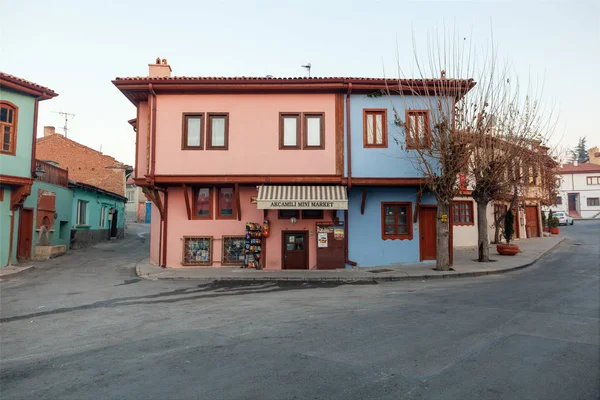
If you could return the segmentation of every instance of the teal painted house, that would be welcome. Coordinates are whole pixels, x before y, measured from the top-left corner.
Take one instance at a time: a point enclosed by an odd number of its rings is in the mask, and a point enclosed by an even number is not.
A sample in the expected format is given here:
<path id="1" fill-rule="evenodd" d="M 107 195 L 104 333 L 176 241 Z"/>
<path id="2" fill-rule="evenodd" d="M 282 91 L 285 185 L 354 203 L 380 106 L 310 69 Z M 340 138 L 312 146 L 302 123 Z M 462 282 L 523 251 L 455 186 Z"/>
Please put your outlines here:
<path id="1" fill-rule="evenodd" d="M 126 197 L 113 193 L 91 185 L 73 181 L 69 181 L 69 186 L 72 192 L 72 229 L 71 233 L 72 237 L 72 244 L 74 248 L 81 247 L 103 241 L 114 239 L 118 239 L 124 237 L 125 220 L 125 205 L 127 201 Z"/>
<path id="2" fill-rule="evenodd" d="M 14 76 L 0 72 L 0 267 L 16 263 L 20 259 L 30 259 L 34 233 L 34 220 L 35 216 L 33 210 L 24 207 L 24 203 L 32 192 L 32 187 L 36 173 L 35 155 L 38 106 L 39 102 L 59 95 L 50 89 Z"/>

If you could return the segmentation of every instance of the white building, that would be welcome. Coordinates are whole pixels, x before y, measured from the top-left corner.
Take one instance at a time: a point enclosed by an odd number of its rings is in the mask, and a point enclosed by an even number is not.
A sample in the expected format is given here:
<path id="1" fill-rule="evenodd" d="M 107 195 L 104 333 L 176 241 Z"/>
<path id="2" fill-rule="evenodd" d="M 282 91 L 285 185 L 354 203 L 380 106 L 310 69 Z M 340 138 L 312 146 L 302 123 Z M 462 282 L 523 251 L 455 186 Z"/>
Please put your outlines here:
<path id="1" fill-rule="evenodd" d="M 560 174 L 560 183 L 559 196 L 557 197 L 555 206 L 551 207 L 553 211 L 558 210 L 566 211 L 574 218 L 600 218 L 600 153 L 597 146 L 589 150 L 589 154 L 590 162 L 582 164 L 574 163 L 561 165 L 559 172 Z"/>
<path id="2" fill-rule="evenodd" d="M 141 188 L 135 184 L 132 178 L 129 178 L 126 183 L 126 192 L 127 202 L 125 206 L 125 219 L 129 222 L 145 222 L 146 218 L 146 203 L 149 201 L 143 193 Z"/>

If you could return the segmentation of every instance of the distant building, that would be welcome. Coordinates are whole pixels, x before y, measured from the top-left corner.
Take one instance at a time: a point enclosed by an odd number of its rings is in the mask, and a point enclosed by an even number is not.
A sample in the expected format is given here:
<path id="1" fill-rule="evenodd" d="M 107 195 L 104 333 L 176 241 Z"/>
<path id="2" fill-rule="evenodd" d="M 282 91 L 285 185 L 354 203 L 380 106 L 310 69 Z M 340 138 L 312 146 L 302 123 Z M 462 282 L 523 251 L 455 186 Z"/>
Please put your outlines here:
<path id="1" fill-rule="evenodd" d="M 36 136 L 39 102 L 58 96 L 53 90 L 11 75 L 0 72 L 0 219 L 0 267 L 16 263 L 19 258 L 29 258 L 31 252 L 34 221 L 34 211 L 23 206 L 31 193 L 38 195 L 31 190 L 36 174 Z"/>
<path id="2" fill-rule="evenodd" d="M 118 161 L 114 158 L 70 139 L 61 134 L 55 132 L 55 128 L 47 125 L 44 129 L 44 137 L 37 139 L 37 159 L 57 162 L 60 167 L 69 170 L 69 178 L 75 181 L 88 184 L 125 197 L 125 186 L 128 175 L 133 171 L 132 167 Z"/>
<path id="3" fill-rule="evenodd" d="M 127 181 L 126 186 L 126 192 L 127 202 L 125 206 L 125 221 L 132 222 L 144 223 L 146 220 L 146 212 L 148 200 L 144 194 L 142 188 L 136 185 L 134 180 L 130 177 Z"/>
<path id="4" fill-rule="evenodd" d="M 560 187 L 559 194 L 554 205 L 550 209 L 555 210 L 567 211 L 569 215 L 576 219 L 579 218 L 600 218 L 600 154 L 598 146 L 588 150 L 590 162 L 581 164 L 575 162 L 561 165 L 557 172 L 560 174 Z"/>

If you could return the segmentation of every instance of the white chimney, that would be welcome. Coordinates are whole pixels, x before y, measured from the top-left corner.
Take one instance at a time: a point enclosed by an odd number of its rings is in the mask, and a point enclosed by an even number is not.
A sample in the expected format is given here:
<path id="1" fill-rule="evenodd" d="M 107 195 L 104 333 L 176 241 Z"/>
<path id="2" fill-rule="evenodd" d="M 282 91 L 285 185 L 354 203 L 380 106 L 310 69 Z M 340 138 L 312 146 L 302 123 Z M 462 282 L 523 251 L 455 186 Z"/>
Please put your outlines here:
<path id="1" fill-rule="evenodd" d="M 578 161 L 576 158 L 573 162 L 573 166 L 576 167 L 578 166 Z"/>
<path id="2" fill-rule="evenodd" d="M 157 58 L 155 64 L 149 64 L 149 77 L 170 77 L 172 71 L 171 67 L 167 64 L 167 60 L 163 59 Z"/>
<path id="3" fill-rule="evenodd" d="M 56 134 L 55 131 L 55 127 L 51 126 L 44 126 L 44 132 L 43 136 L 45 137 L 50 136 Z"/>

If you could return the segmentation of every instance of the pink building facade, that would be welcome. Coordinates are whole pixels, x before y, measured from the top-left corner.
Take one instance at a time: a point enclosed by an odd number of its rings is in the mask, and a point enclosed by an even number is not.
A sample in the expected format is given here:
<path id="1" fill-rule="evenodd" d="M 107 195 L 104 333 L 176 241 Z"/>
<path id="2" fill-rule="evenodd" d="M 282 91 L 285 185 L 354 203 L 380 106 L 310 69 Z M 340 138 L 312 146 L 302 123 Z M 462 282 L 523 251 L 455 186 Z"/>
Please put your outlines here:
<path id="1" fill-rule="evenodd" d="M 171 77 L 171 68 L 164 59 L 150 65 L 148 77 L 117 78 L 112 82 L 137 108 L 137 117 L 130 121 L 136 132 L 135 182 L 152 202 L 151 241 L 151 263 L 174 268 L 197 267 L 247 266 L 271 269 L 329 269 L 357 265 L 349 257 L 349 239 L 357 257 L 364 251 L 380 254 L 381 262 L 412 261 L 427 244 L 417 239 L 381 237 L 384 202 L 400 202 L 425 181 L 418 176 L 409 174 L 381 155 L 382 149 L 368 143 L 370 137 L 393 128 L 393 113 L 386 117 L 381 105 L 374 111 L 373 93 L 381 93 L 394 86 L 405 95 L 427 94 L 436 90 L 439 80 L 393 80 L 362 78 L 251 78 Z M 458 95 L 473 86 L 470 80 L 454 89 Z M 354 226 L 349 221 L 348 201 L 354 202 Z M 379 119 L 368 120 L 369 112 L 376 112 Z M 351 124 L 357 132 L 351 138 Z M 407 210 L 419 210 L 419 203 Z M 388 188 L 408 188 L 394 192 Z M 390 139 L 389 152 L 395 151 Z M 356 108 L 350 113 L 352 100 Z M 353 164 L 352 153 L 358 158 Z"/>

